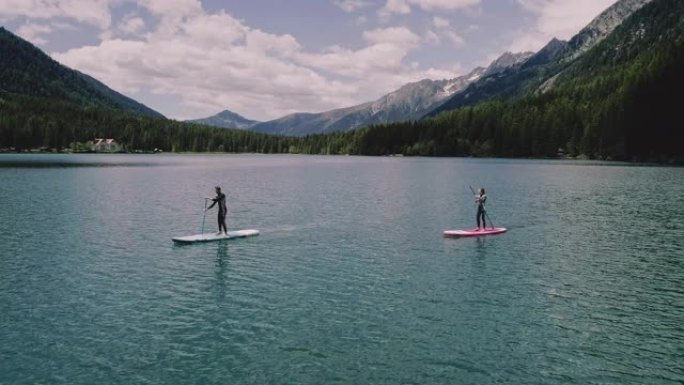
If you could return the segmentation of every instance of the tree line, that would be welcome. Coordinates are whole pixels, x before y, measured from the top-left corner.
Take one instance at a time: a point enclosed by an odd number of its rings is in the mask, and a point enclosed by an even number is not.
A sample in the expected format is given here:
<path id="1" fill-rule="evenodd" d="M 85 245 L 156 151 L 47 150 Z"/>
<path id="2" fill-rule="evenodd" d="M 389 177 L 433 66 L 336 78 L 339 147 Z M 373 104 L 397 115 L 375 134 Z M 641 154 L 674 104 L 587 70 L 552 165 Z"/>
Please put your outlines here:
<path id="1" fill-rule="evenodd" d="M 543 92 L 538 91 L 510 101 L 498 99 L 460 108 L 423 121 L 374 126 L 360 132 L 359 153 L 381 155 L 400 153 L 407 155 L 446 156 L 553 157 L 560 155 L 578 156 L 583 155 L 593 158 L 663 160 L 682 157 L 684 150 L 676 140 L 682 129 L 682 121 L 678 110 L 679 98 L 673 97 L 684 85 L 681 70 L 684 66 L 684 45 L 673 43 L 644 55 L 627 65 L 601 70 L 563 82 L 551 89 Z"/>
<path id="2" fill-rule="evenodd" d="M 168 152 L 233 152 L 376 155 L 539 157 L 574 156 L 628 160 L 683 161 L 684 151 L 678 140 L 682 129 L 679 94 L 684 87 L 684 77 L 680 74 L 684 65 L 684 37 L 680 11 L 684 6 L 679 2 L 668 0 L 651 9 L 671 16 L 668 22 L 676 26 L 656 33 L 638 44 L 627 44 L 643 21 L 635 20 L 636 27 L 610 36 L 603 45 L 591 51 L 561 74 L 551 87 L 539 87 L 515 98 L 499 98 L 445 112 L 433 117 L 417 121 L 371 126 L 353 131 L 297 137 L 276 136 L 240 130 L 223 129 L 162 118 L 148 117 L 114 108 L 78 105 L 72 102 L 0 91 L 0 149 L 12 148 L 16 151 L 44 147 L 58 150 L 68 148 L 72 142 L 85 142 L 97 137 L 114 138 L 131 150 L 150 151 L 158 149 Z M 654 15 L 646 19 L 666 26 L 663 16 Z M 621 44 L 622 50 L 614 49 Z"/>

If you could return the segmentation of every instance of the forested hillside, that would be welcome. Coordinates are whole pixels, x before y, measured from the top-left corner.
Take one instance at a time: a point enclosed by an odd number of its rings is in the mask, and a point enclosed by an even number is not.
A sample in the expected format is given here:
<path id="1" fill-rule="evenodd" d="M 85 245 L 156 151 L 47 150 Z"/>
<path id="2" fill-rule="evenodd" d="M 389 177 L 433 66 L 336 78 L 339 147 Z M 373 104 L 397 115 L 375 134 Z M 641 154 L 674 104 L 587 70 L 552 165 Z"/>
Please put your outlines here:
<path id="1" fill-rule="evenodd" d="M 68 148 L 72 142 L 85 142 L 97 137 L 115 138 L 131 150 L 150 151 L 157 148 L 166 151 L 188 151 L 267 152 L 287 152 L 289 143 L 288 138 L 271 136 L 238 130 L 222 129 L 196 124 L 175 121 L 162 118 L 152 118 L 112 109 L 98 108 L 83 108 L 72 103 L 46 98 L 40 98 L 0 92 L 0 148 L 13 148 L 18 151 L 41 147 L 56 149 Z"/>
<path id="2" fill-rule="evenodd" d="M 66 101 L 85 107 L 104 107 L 133 112 L 147 116 L 162 117 L 161 114 L 113 90 L 91 77 L 66 67 L 55 61 L 43 52 L 28 42 L 16 36 L 0 26 L 0 90 L 29 96 L 44 97 Z"/>
<path id="3" fill-rule="evenodd" d="M 601 43 L 571 63 L 551 82 L 518 98 L 510 99 L 507 94 L 472 106 L 465 106 L 419 122 L 370 127 L 363 135 L 361 152 L 368 154 L 472 155 L 487 156 L 557 156 L 560 149 L 564 154 L 616 159 L 666 159 L 683 156 L 684 151 L 677 139 L 681 137 L 683 121 L 678 116 L 679 94 L 684 86 L 684 78 L 681 74 L 684 64 L 684 2 L 676 0 L 655 0 L 630 17 Z"/>
<path id="4" fill-rule="evenodd" d="M 297 137 L 272 136 L 240 130 L 229 130 L 141 115 L 136 111 L 75 99 L 57 98 L 49 91 L 36 92 L 44 80 L 27 79 L 28 91 L 10 90 L 0 83 L 0 149 L 65 148 L 72 142 L 91 140 L 95 137 L 112 137 L 124 143 L 130 150 L 198 151 L 386 155 L 543 157 L 574 156 L 608 159 L 684 162 L 684 150 L 681 143 L 683 121 L 679 115 L 680 95 L 684 84 L 684 0 L 654 0 L 628 18 L 599 44 L 563 63 L 552 77 L 520 94 L 495 93 L 482 102 L 463 106 L 420 121 L 373 126 L 349 132 Z M 515 82 L 513 77 L 502 82 Z M 46 90 L 59 89 L 46 86 Z"/>

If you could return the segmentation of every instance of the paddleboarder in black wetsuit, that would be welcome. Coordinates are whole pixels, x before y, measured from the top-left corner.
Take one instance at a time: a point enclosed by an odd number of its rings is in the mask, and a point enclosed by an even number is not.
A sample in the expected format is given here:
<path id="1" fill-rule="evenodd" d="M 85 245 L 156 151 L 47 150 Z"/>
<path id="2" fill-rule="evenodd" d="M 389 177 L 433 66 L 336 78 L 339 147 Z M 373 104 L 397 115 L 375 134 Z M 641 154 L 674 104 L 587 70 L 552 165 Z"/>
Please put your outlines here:
<path id="1" fill-rule="evenodd" d="M 486 227 L 485 216 L 485 204 L 487 197 L 486 197 L 484 188 L 480 188 L 476 197 L 476 202 L 478 206 L 477 213 L 476 217 L 478 230 L 480 229 L 480 218 L 482 221 L 482 227 L 483 231 Z"/>
<path id="2" fill-rule="evenodd" d="M 226 223 L 225 223 L 227 211 L 226 202 L 226 198 L 225 194 L 221 192 L 221 187 L 217 186 L 215 188 L 216 193 L 216 197 L 211 199 L 214 202 L 205 210 L 208 210 L 215 206 L 218 202 L 218 223 L 219 231 L 216 233 L 226 235 L 227 231 Z"/>

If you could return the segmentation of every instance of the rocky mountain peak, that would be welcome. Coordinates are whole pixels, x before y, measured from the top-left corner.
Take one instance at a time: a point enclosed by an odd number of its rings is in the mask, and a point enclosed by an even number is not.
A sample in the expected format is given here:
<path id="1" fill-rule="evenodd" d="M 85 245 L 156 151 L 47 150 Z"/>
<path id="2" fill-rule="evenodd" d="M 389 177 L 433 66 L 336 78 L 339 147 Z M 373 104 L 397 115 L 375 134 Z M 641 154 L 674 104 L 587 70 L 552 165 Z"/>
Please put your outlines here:
<path id="1" fill-rule="evenodd" d="M 229 110 L 225 110 L 217 114 L 206 118 L 191 120 L 189 122 L 209 125 L 224 128 L 228 128 L 247 129 L 259 123 L 258 121 L 251 120 Z"/>
<path id="2" fill-rule="evenodd" d="M 607 36 L 629 16 L 653 0 L 620 0 L 608 8 L 593 20 L 568 42 L 569 53 L 567 59 L 573 59 L 592 48 Z"/>
<path id="3" fill-rule="evenodd" d="M 491 63 L 484 72 L 485 75 L 488 75 L 498 73 L 508 68 L 515 66 L 524 62 L 530 58 L 535 53 L 531 52 L 525 52 L 519 53 L 505 52 Z"/>

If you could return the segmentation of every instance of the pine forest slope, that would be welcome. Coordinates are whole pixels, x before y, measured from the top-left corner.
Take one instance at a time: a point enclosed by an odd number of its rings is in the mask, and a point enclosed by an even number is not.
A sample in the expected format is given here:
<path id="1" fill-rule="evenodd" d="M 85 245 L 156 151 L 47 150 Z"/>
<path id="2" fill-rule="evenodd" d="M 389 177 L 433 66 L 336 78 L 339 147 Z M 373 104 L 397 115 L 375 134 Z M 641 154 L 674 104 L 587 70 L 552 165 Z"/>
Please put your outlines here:
<path id="1" fill-rule="evenodd" d="M 91 77 L 62 65 L 28 42 L 18 37 L 0 26 L 0 89 L 5 91 L 24 95 L 64 100 L 83 106 L 112 108 L 152 117 L 162 117 L 161 114 L 113 90 Z"/>
<path id="2" fill-rule="evenodd" d="M 151 151 L 155 149 L 171 151 L 286 152 L 291 148 L 291 140 L 238 130 L 220 129 L 203 125 L 173 121 L 135 101 L 114 91 L 94 78 L 68 68 L 55 61 L 35 46 L 0 27 L 0 151 L 24 151 L 39 148 L 58 151 L 69 148 L 76 142 L 85 142 L 98 137 L 114 138 L 122 143 L 131 151 Z"/>
<path id="3" fill-rule="evenodd" d="M 546 157 L 561 154 L 617 159 L 680 160 L 684 152 L 677 138 L 681 138 L 683 125 L 679 112 L 679 101 L 676 97 L 684 86 L 681 70 L 684 66 L 684 2 L 677 0 L 653 0 L 627 18 L 598 44 L 563 66 L 563 73 L 557 73 L 554 84 L 542 90 L 532 86 L 520 94 L 495 94 L 492 99 L 472 105 L 466 105 L 414 124 L 399 124 L 373 127 L 365 132 L 363 153 L 397 153 L 431 155 L 460 155 Z"/>
<path id="4" fill-rule="evenodd" d="M 104 136 L 117 138 L 134 150 L 195 151 L 385 155 L 539 157 L 584 156 L 591 158 L 672 162 L 684 162 L 684 147 L 680 146 L 684 123 L 680 115 L 681 101 L 677 96 L 684 87 L 684 1 L 678 0 L 653 0 L 628 16 L 592 45 L 576 51 L 569 50 L 566 43 L 556 41 L 526 62 L 482 78 L 462 93 L 474 98 L 459 107 L 419 121 L 375 125 L 350 131 L 292 137 L 268 135 L 242 130 L 222 129 L 161 118 L 151 118 L 132 112 L 77 99 L 66 99 L 44 92 L 40 97 L 30 90 L 24 94 L 8 90 L 0 90 L 0 148 L 20 150 L 42 146 L 53 148 L 67 147 L 73 141 L 82 141 Z M 498 83 L 485 98 L 478 94 L 487 85 Z M 528 63 L 544 54 L 543 60 L 533 65 Z M 33 87 L 51 87 L 37 83 Z"/>
<path id="5" fill-rule="evenodd" d="M 562 72 L 574 60 L 598 44 L 628 17 L 652 0 L 620 0 L 604 11 L 572 38 L 568 42 L 552 39 L 547 45 L 521 65 L 493 75 L 485 77 L 472 84 L 464 91 L 455 95 L 433 110 L 425 116 L 434 116 L 442 112 L 465 106 L 471 106 L 481 102 L 498 98 L 508 99 L 514 98 L 553 82 L 555 77 Z"/>

